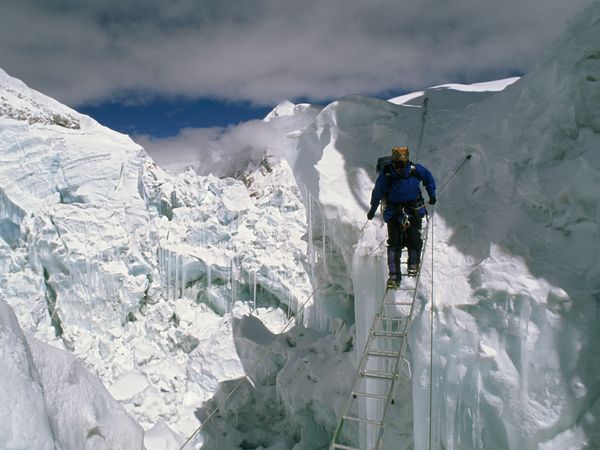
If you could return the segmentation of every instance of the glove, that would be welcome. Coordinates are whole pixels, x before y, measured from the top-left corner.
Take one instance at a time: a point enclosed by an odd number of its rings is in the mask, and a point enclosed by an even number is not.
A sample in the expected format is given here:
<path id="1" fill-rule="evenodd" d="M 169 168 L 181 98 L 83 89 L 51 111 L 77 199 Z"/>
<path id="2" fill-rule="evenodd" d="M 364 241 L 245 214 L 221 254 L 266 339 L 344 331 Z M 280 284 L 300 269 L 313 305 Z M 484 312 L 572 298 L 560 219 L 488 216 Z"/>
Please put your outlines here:
<path id="1" fill-rule="evenodd" d="M 435 197 L 430 197 L 429 200 L 429 204 L 431 205 L 435 205 L 436 203 L 436 197 L 434 196 Z"/>
<path id="2" fill-rule="evenodd" d="M 372 220 L 374 218 L 376 211 L 377 208 L 372 207 L 367 214 L 367 218 L 368 220 Z"/>

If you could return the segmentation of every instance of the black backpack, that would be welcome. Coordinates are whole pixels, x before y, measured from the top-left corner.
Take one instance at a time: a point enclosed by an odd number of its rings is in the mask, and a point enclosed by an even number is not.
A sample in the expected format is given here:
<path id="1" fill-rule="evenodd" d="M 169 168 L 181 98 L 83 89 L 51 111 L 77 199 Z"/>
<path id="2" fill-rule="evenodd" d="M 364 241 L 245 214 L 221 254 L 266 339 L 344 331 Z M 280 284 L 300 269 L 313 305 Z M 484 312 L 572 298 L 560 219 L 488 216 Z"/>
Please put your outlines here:
<path id="1" fill-rule="evenodd" d="M 388 179 L 388 183 L 391 176 L 392 163 L 391 156 L 385 156 L 377 158 L 376 171 L 378 177 L 382 170 Z M 422 180 L 416 169 L 416 166 L 411 162 L 409 160 L 410 167 L 410 171 L 408 176 L 413 176 L 417 177 L 421 182 Z"/>

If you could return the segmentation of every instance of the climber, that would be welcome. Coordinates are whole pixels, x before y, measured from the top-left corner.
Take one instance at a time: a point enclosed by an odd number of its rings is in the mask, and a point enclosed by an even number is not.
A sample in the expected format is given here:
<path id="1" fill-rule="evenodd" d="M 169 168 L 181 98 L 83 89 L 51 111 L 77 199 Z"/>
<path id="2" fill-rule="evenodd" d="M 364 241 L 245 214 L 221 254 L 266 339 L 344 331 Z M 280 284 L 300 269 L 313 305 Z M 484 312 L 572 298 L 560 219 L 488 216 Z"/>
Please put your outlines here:
<path id="1" fill-rule="evenodd" d="M 421 252 L 423 242 L 421 237 L 422 219 L 427 213 L 419 184 L 422 182 L 428 194 L 430 205 L 436 204 L 435 181 L 430 171 L 422 165 L 412 163 L 409 159 L 409 147 L 393 147 L 391 157 L 378 158 L 378 176 L 371 197 L 371 207 L 367 215 L 368 220 L 372 220 L 382 199 L 384 205 L 383 218 L 388 228 L 388 247 L 387 254 L 388 258 L 389 278 L 387 284 L 387 289 L 395 289 L 399 287 L 401 279 L 401 270 L 400 263 L 402 247 L 406 247 L 408 251 L 408 276 L 416 276 L 419 271 Z"/>

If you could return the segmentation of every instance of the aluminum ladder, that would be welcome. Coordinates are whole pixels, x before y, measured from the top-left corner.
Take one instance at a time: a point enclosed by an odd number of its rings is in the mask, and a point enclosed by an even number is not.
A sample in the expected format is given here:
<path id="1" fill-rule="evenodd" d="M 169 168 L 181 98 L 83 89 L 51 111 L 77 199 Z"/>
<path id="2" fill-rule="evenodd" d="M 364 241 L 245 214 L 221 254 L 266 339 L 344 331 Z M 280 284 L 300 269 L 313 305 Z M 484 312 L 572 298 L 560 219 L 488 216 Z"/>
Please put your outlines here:
<path id="1" fill-rule="evenodd" d="M 408 327 L 412 318 L 421 272 L 407 283 L 407 274 L 403 274 L 402 286 L 394 291 L 386 289 L 379 308 L 372 323 L 347 401 L 340 417 L 328 450 L 379 450 L 383 442 L 386 415 L 389 407 L 393 402 L 394 385 L 399 378 L 402 364 L 406 364 L 410 376 L 410 366 L 405 358 Z M 429 220 L 424 228 L 423 248 L 420 254 L 422 263 L 427 241 Z M 402 265 L 406 268 L 406 261 Z"/>

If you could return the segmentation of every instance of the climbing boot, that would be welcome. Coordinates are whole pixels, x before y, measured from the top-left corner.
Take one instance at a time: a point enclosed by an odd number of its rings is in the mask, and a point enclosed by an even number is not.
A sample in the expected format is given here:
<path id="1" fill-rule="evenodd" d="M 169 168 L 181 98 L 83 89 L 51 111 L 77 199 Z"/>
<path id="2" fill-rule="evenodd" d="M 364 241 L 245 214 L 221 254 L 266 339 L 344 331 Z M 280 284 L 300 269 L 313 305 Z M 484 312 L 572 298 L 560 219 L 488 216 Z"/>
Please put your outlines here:
<path id="1" fill-rule="evenodd" d="M 398 288 L 400 285 L 400 280 L 392 279 L 394 278 L 389 278 L 387 282 L 387 284 L 386 288 L 390 290 L 394 290 Z"/>
<path id="2" fill-rule="evenodd" d="M 416 277 L 418 275 L 419 271 L 419 265 L 417 264 L 409 264 L 408 267 L 408 276 L 412 277 Z"/>

